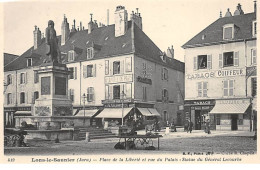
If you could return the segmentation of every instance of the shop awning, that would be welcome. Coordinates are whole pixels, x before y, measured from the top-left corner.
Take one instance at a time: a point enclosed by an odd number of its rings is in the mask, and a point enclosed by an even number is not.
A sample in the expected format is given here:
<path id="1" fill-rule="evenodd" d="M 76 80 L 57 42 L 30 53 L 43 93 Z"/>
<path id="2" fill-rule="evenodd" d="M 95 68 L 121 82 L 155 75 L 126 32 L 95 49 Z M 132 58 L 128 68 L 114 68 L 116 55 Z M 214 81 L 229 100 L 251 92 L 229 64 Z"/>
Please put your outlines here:
<path id="1" fill-rule="evenodd" d="M 73 109 L 73 115 L 75 116 L 78 110 L 79 109 Z"/>
<path id="2" fill-rule="evenodd" d="M 156 109 L 150 108 L 138 108 L 138 110 L 143 114 L 141 115 L 148 116 L 160 116 L 160 115 Z"/>
<path id="3" fill-rule="evenodd" d="M 85 110 L 85 116 L 84 115 L 84 110 L 79 110 L 79 112 L 74 116 L 78 117 L 81 116 L 82 117 L 91 117 L 96 113 L 98 112 L 98 109 L 94 109 L 92 110 Z"/>
<path id="4" fill-rule="evenodd" d="M 160 117 L 161 116 L 156 109 L 152 108 L 148 108 L 148 109 L 151 113 L 153 116 L 159 116 Z"/>
<path id="5" fill-rule="evenodd" d="M 30 111 L 16 111 L 14 115 L 17 116 L 32 116 L 32 112 Z"/>
<path id="6" fill-rule="evenodd" d="M 105 108 L 102 112 L 95 117 L 96 118 L 122 118 L 122 108 Z M 131 108 L 124 108 L 124 113 L 123 117 L 124 117 L 133 109 Z"/>
<path id="7" fill-rule="evenodd" d="M 246 103 L 232 104 L 222 104 L 216 103 L 215 107 L 211 110 L 210 114 L 244 114 L 248 107 L 249 107 L 250 103 Z"/>

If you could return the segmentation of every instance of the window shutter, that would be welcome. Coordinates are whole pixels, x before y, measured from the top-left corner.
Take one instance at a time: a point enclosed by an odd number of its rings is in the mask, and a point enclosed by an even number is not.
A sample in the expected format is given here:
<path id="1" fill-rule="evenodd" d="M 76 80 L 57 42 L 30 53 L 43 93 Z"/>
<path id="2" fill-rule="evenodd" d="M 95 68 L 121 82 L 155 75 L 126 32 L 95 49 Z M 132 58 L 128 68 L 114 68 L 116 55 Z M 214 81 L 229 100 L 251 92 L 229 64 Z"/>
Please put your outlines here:
<path id="1" fill-rule="evenodd" d="M 252 49 L 251 52 L 251 61 L 252 59 L 251 64 L 256 64 L 257 63 L 256 59 L 257 61 L 256 55 L 256 51 L 257 53 L 256 49 Z"/>
<path id="2" fill-rule="evenodd" d="M 223 68 L 223 55 L 221 54 L 219 54 L 219 68 Z"/>
<path id="3" fill-rule="evenodd" d="M 26 85 L 27 82 L 27 71 L 24 75 L 24 79 Z"/>
<path id="4" fill-rule="evenodd" d="M 234 80 L 229 80 L 229 96 L 233 96 L 234 92 L 233 94 L 234 90 Z"/>
<path id="5" fill-rule="evenodd" d="M 18 84 L 21 84 L 21 74 L 22 73 L 18 74 L 17 79 Z"/>
<path id="6" fill-rule="evenodd" d="M 94 64 L 92 68 L 92 73 L 93 77 L 96 77 L 96 64 Z"/>
<path id="7" fill-rule="evenodd" d="M 237 51 L 236 53 L 235 51 L 234 62 L 234 66 L 239 66 L 239 51 Z"/>
<path id="8" fill-rule="evenodd" d="M 164 89 L 162 89 L 162 101 L 164 101 Z"/>
<path id="9" fill-rule="evenodd" d="M 16 104 L 15 100 L 16 94 L 17 93 L 13 93 L 12 96 L 12 104 Z"/>
<path id="10" fill-rule="evenodd" d="M 87 78 L 87 65 L 83 65 L 83 78 Z"/>
<path id="11" fill-rule="evenodd" d="M 28 93 L 30 92 L 26 92 L 25 95 L 25 103 L 29 103 L 28 97 L 29 99 L 29 94 Z"/>
<path id="12" fill-rule="evenodd" d="M 124 98 L 125 100 L 125 95 L 122 94 L 122 91 L 125 92 L 124 89 L 124 84 L 120 84 L 120 99 Z"/>
<path id="13" fill-rule="evenodd" d="M 94 91 L 94 87 L 90 87 L 91 101 L 94 101 L 95 97 Z"/>
<path id="14" fill-rule="evenodd" d="M 111 99 L 112 101 L 113 97 L 113 86 L 109 86 L 109 99 Z"/>
<path id="15" fill-rule="evenodd" d="M 123 60 L 121 61 L 120 62 L 120 74 L 124 74 L 124 60 Z"/>
<path id="16" fill-rule="evenodd" d="M 198 68 L 197 60 L 197 56 L 195 56 L 193 60 L 194 61 L 193 65 L 194 63 L 194 70 L 197 70 Z"/>
<path id="17" fill-rule="evenodd" d="M 77 79 L 77 67 L 74 67 L 74 79 Z"/>
<path id="18" fill-rule="evenodd" d="M 106 100 L 109 99 L 109 86 L 107 84 L 105 87 L 105 98 Z"/>
<path id="19" fill-rule="evenodd" d="M 9 93 L 5 94 L 5 102 L 4 100 L 5 103 L 3 104 L 7 105 L 8 104 L 7 100 L 8 102 L 8 94 Z"/>
<path id="20" fill-rule="evenodd" d="M 197 85 L 198 93 L 198 97 L 202 97 L 202 82 L 198 82 Z"/>
<path id="21" fill-rule="evenodd" d="M 207 89 L 208 91 L 207 86 L 207 82 L 203 82 L 203 97 L 207 97 Z"/>
<path id="22" fill-rule="evenodd" d="M 208 69 L 211 69 L 212 67 L 212 55 L 208 55 L 207 58 L 207 63 L 208 61 L 207 65 Z"/>
<path id="23" fill-rule="evenodd" d="M 109 60 L 105 60 L 105 75 L 108 75 L 109 73 Z"/>
<path id="24" fill-rule="evenodd" d="M 88 86 L 87 91 L 87 101 L 90 101 L 90 88 Z"/>
<path id="25" fill-rule="evenodd" d="M 222 95 L 227 96 L 228 96 L 228 80 L 224 80 L 223 83 L 223 92 L 224 94 Z"/>
<path id="26" fill-rule="evenodd" d="M 36 103 L 34 101 L 35 99 L 34 92 L 31 92 L 31 104 L 32 104 Z"/>

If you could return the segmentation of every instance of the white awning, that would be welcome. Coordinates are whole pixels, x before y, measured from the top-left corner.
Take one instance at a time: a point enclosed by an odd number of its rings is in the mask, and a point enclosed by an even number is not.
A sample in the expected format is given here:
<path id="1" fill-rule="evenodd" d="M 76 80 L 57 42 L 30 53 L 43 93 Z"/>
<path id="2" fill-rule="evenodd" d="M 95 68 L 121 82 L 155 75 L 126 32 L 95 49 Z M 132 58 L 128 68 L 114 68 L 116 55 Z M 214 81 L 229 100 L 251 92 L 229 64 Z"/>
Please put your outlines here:
<path id="1" fill-rule="evenodd" d="M 96 112 L 97 114 L 98 109 L 95 109 L 91 110 L 85 110 L 85 116 L 84 114 L 84 110 L 81 110 L 74 116 L 79 117 L 77 116 L 86 117 L 92 117 Z"/>
<path id="2" fill-rule="evenodd" d="M 244 114 L 248 107 L 249 107 L 250 103 L 246 103 L 232 104 L 222 104 L 216 103 L 215 107 L 211 110 L 210 114 Z"/>
<path id="3" fill-rule="evenodd" d="M 15 116 L 31 116 L 32 114 L 32 112 L 30 111 L 16 111 L 15 114 Z"/>
<path id="4" fill-rule="evenodd" d="M 138 108 L 138 109 L 141 113 L 142 115 L 147 116 L 152 116 L 151 112 L 146 108 Z"/>
<path id="5" fill-rule="evenodd" d="M 122 108 L 105 108 L 102 112 L 95 117 L 96 118 L 122 118 Z M 130 112 L 132 108 L 124 108 L 124 112 L 123 117 L 124 117 Z"/>
<path id="6" fill-rule="evenodd" d="M 152 108 L 148 108 L 148 109 L 151 113 L 153 116 L 159 116 L 160 117 L 161 116 L 156 109 Z"/>

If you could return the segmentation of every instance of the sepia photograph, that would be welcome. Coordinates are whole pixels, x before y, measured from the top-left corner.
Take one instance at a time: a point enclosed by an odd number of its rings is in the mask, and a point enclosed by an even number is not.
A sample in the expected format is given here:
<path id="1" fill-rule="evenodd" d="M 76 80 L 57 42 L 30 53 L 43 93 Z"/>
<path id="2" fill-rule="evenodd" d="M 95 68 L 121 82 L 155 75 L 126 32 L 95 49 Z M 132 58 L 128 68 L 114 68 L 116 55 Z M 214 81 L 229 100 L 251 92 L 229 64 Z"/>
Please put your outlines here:
<path id="1" fill-rule="evenodd" d="M 257 0 L 149 0 L 110 0 L 42 1 L 25 1 L 5 1 L 0 4 L 2 10 L 1 33 L 3 39 L 1 73 L 3 94 L 1 98 L 1 149 L 0 162 L 11 164 L 22 163 L 60 163 L 109 164 L 122 163 L 126 164 L 135 163 L 152 164 L 159 163 L 182 164 L 205 163 L 209 164 L 244 163 L 260 163 L 257 148 L 257 9 Z"/>

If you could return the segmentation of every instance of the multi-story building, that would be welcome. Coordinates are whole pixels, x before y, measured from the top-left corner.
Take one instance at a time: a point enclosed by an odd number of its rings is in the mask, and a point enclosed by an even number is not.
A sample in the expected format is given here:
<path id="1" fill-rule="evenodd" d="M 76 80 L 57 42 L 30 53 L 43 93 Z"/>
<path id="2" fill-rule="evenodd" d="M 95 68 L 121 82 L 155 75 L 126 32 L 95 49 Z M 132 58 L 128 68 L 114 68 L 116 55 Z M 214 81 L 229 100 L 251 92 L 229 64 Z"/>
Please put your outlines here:
<path id="1" fill-rule="evenodd" d="M 117 6 L 115 13 L 115 24 L 106 26 L 101 24 L 98 28 L 98 23 L 92 21 L 92 15 L 86 31 L 82 26 L 76 29 L 75 19 L 71 30 L 69 24 L 65 15 L 61 28 L 62 35 L 58 37 L 60 41 L 61 56 L 59 60 L 67 66 L 71 72 L 69 76 L 68 88 L 69 90 L 68 95 L 73 104 L 73 115 L 78 116 L 86 116 L 95 117 L 97 121 L 103 119 L 111 120 L 115 119 L 120 122 L 123 114 L 124 119 L 143 118 L 143 120 L 148 120 L 157 116 L 161 118 L 162 122 L 171 121 L 174 119 L 175 123 L 182 124 L 183 120 L 182 118 L 184 95 L 184 63 L 174 59 L 174 51 L 172 47 L 167 50 L 167 54 L 161 51 L 142 30 L 142 18 L 140 13 L 136 12 L 131 14 L 131 18 L 129 21 L 127 11 L 123 6 Z M 5 92 L 5 100 L 4 107 L 6 124 L 12 124 L 13 115 L 20 116 L 32 115 L 34 102 L 41 95 L 37 72 L 38 66 L 48 61 L 45 54 L 45 38 L 41 37 L 41 32 L 39 28 L 35 27 L 34 34 L 34 46 L 29 49 L 17 59 L 5 67 L 5 80 L 7 84 Z"/>
<path id="2" fill-rule="evenodd" d="M 253 120 L 256 120 L 256 86 L 257 82 L 256 75 L 257 54 L 256 37 L 256 3 L 254 12 L 245 14 L 242 9 L 240 3 L 232 16 L 229 8 L 223 18 L 220 12 L 220 18 L 211 24 L 182 46 L 185 50 L 185 109 L 186 115 L 194 124 L 195 129 L 204 129 L 205 121 L 210 120 L 212 129 L 223 130 L 250 130 L 253 126 Z"/>

